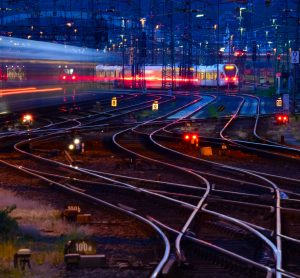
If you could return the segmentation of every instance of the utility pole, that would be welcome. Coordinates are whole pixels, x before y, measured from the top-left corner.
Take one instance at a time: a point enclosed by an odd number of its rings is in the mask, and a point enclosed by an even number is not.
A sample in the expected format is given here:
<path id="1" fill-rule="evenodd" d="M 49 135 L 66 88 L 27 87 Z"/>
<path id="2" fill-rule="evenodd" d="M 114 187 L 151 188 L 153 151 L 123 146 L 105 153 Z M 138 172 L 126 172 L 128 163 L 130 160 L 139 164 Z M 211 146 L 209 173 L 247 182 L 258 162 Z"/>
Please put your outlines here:
<path id="1" fill-rule="evenodd" d="M 299 63 L 295 63 L 293 68 L 293 72 L 294 80 L 293 78 L 294 84 L 293 83 L 292 105 L 292 114 L 295 115 L 296 111 L 296 95 L 298 91 L 299 80 Z M 297 7 L 297 11 L 296 34 L 296 38 L 295 42 L 294 51 L 298 51 L 298 53 L 300 48 L 299 45 L 299 34 L 300 16 L 300 3 L 298 0 Z"/>
<path id="2" fill-rule="evenodd" d="M 156 32 L 159 27 L 158 23 L 159 5 L 159 1 L 157 0 L 151 0 L 150 5 L 150 11 L 149 28 L 149 32 L 150 56 L 150 64 L 152 64 L 152 65 L 157 63 L 156 48 Z"/>
<path id="3" fill-rule="evenodd" d="M 174 75 L 175 71 L 174 54 L 174 42 L 173 19 L 173 1 L 169 0 L 165 0 L 164 7 L 165 15 L 166 13 L 166 18 L 164 26 L 163 46 L 163 50 L 162 78 L 162 88 L 167 89 L 174 89 Z"/>
<path id="4" fill-rule="evenodd" d="M 147 36 L 145 31 L 145 27 L 146 19 L 142 18 L 142 15 L 141 0 L 139 0 L 138 3 L 138 18 L 136 18 L 137 30 L 138 30 L 136 39 L 135 44 L 136 48 L 135 71 L 135 82 L 134 87 L 137 87 L 144 91 L 146 90 L 145 69 L 145 62 L 147 55 Z"/>
<path id="5" fill-rule="evenodd" d="M 191 6 L 191 2 L 190 0 L 186 0 L 185 3 L 184 9 L 185 17 L 184 23 L 183 44 L 183 52 L 182 59 L 181 72 L 181 76 L 184 80 L 183 83 L 186 87 L 190 88 L 191 83 L 191 79 L 193 75 L 193 73 L 191 69 L 192 65 L 192 27 Z"/>
<path id="6" fill-rule="evenodd" d="M 3 5 L 3 0 L 1 0 L 0 3 L 0 7 L 1 19 L 0 24 L 1 22 L 1 26 L 3 26 L 4 18 L 4 13 L 5 9 Z"/>

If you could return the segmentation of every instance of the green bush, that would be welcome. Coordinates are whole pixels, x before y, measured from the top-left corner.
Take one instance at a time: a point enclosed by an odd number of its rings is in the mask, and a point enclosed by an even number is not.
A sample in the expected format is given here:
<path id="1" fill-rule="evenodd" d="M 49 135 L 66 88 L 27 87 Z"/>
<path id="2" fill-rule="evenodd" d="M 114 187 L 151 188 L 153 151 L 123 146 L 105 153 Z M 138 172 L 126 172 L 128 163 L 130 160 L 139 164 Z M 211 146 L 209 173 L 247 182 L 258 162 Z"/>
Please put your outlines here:
<path id="1" fill-rule="evenodd" d="M 14 238 L 18 231 L 18 225 L 16 220 L 9 215 L 16 207 L 16 205 L 5 208 L 4 210 L 0 210 L 0 240 L 8 240 Z"/>

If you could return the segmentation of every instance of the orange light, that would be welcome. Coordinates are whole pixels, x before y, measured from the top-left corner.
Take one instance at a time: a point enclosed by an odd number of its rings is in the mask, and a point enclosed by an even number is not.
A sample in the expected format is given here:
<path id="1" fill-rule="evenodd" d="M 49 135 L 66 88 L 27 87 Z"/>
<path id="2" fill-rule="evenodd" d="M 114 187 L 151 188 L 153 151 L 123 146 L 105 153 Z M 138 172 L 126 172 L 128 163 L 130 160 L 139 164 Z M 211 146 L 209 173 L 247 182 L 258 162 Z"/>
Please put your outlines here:
<path id="1" fill-rule="evenodd" d="M 234 66 L 232 65 L 226 65 L 225 68 L 226 70 L 230 70 L 234 69 Z"/>
<path id="2" fill-rule="evenodd" d="M 192 139 L 194 140 L 197 139 L 197 135 L 193 134 L 195 135 L 192 135 Z"/>
<path id="3" fill-rule="evenodd" d="M 23 116 L 23 122 L 31 122 L 33 118 L 32 115 L 28 114 L 27 114 Z"/>
<path id="4" fill-rule="evenodd" d="M 233 81 L 237 81 L 235 80 L 238 78 L 234 77 L 232 79 Z"/>
<path id="5" fill-rule="evenodd" d="M 0 93 L 3 93 L 15 91 L 32 90 L 38 89 L 35 87 L 26 87 L 24 88 L 16 88 L 6 89 L 0 90 Z"/>
<path id="6" fill-rule="evenodd" d="M 228 81 L 228 77 L 225 77 L 225 81 Z"/>

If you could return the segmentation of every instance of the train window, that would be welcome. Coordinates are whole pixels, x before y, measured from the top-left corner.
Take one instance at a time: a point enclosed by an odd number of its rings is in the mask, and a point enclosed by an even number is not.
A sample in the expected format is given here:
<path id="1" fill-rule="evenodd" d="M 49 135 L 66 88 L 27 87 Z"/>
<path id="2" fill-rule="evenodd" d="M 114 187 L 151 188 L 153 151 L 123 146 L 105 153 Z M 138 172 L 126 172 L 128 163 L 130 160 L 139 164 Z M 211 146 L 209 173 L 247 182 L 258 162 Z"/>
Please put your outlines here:
<path id="1" fill-rule="evenodd" d="M 65 74 L 72 75 L 74 71 L 74 69 L 72 68 L 64 68 L 63 71 Z"/>
<path id="2" fill-rule="evenodd" d="M 236 76 L 237 70 L 235 65 L 225 65 L 224 68 L 225 73 L 227 77 L 232 77 Z"/>

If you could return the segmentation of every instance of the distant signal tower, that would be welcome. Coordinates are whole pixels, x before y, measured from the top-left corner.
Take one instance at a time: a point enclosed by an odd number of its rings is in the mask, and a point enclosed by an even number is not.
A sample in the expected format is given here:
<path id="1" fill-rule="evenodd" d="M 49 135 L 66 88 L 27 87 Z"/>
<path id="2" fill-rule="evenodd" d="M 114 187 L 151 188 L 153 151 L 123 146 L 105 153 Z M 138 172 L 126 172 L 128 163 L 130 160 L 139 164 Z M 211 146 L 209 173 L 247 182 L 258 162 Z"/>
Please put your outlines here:
<path id="1" fill-rule="evenodd" d="M 175 76 L 174 45 L 174 40 L 173 19 L 173 15 L 174 11 L 173 6 L 173 0 L 164 0 L 164 12 L 165 16 L 162 43 L 163 44 L 162 51 L 163 51 L 162 56 L 162 88 L 167 89 L 173 89 L 175 84 L 174 83 Z"/>

